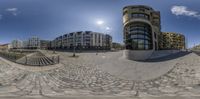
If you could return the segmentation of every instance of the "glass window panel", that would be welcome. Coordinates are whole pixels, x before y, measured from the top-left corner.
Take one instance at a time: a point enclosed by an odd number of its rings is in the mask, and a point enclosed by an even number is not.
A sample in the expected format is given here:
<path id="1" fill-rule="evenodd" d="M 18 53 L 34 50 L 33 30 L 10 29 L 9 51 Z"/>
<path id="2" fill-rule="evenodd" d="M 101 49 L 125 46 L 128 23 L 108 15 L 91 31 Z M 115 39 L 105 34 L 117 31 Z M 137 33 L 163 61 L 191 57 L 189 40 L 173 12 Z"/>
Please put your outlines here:
<path id="1" fill-rule="evenodd" d="M 145 31 L 144 34 L 148 34 L 149 33 Z"/>
<path id="2" fill-rule="evenodd" d="M 150 37 L 146 35 L 145 36 L 144 38 L 148 40 L 150 40 Z"/>
<path id="3" fill-rule="evenodd" d="M 147 40 L 145 40 L 145 44 L 149 44 L 149 41 Z"/>
<path id="4" fill-rule="evenodd" d="M 135 23 L 131 25 L 130 24 L 129 30 L 130 28 L 130 32 L 127 34 L 130 34 L 126 36 L 129 38 L 130 38 L 131 42 L 130 40 L 128 44 L 130 49 L 141 50 L 145 50 L 152 49 L 151 38 L 151 29 L 149 25 L 140 23 Z"/>
<path id="5" fill-rule="evenodd" d="M 149 49 L 149 45 L 145 45 L 145 49 L 148 50 Z"/>
<path id="6" fill-rule="evenodd" d="M 144 34 L 144 30 L 140 30 L 137 32 Z"/>
<path id="7" fill-rule="evenodd" d="M 136 33 L 135 31 L 130 31 L 129 34 L 132 35 Z"/>
<path id="8" fill-rule="evenodd" d="M 137 38 L 137 35 L 131 35 L 132 40 L 133 39 Z"/>
<path id="9" fill-rule="evenodd" d="M 141 50 L 144 49 L 144 45 L 142 44 L 140 45 L 139 43 L 138 48 L 139 49 Z"/>
<path id="10" fill-rule="evenodd" d="M 144 46 L 144 40 L 140 39 L 138 39 L 138 44 L 143 44 Z"/>
<path id="11" fill-rule="evenodd" d="M 132 42 L 133 43 L 137 43 L 137 39 L 133 39 Z"/>
<path id="12" fill-rule="evenodd" d="M 144 39 L 144 35 L 137 35 L 137 38 L 141 38 Z"/>

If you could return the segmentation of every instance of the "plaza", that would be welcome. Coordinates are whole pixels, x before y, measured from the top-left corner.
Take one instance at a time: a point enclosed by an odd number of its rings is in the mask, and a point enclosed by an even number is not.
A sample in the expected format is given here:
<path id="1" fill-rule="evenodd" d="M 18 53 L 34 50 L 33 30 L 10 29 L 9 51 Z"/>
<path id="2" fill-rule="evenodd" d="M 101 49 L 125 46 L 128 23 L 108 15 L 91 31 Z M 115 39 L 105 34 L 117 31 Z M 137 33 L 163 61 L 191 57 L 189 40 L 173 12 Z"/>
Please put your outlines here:
<path id="1" fill-rule="evenodd" d="M 145 62 L 125 60 L 127 59 L 120 57 L 123 53 L 123 51 L 117 51 L 115 52 L 98 52 L 98 54 L 94 52 L 82 53 L 76 53 L 78 57 L 71 57 L 72 53 L 68 52 L 56 52 L 57 55 L 60 55 L 60 63 L 54 65 L 38 67 L 32 66 L 21 65 L 7 60 L 3 58 L 0 58 L 0 76 L 1 74 L 0 81 L 0 97 L 33 97 L 37 98 L 48 97 L 68 97 L 72 96 L 101 97 L 116 97 L 114 96 L 123 97 L 127 97 L 131 96 L 134 97 L 138 91 L 140 97 L 163 96 L 198 96 L 200 92 L 199 88 L 200 80 L 200 57 L 196 53 L 182 52 L 176 53 L 170 56 L 170 55 L 157 59 L 152 59 Z M 51 51 L 41 50 L 42 53 L 50 55 L 54 53 Z"/>
<path id="2" fill-rule="evenodd" d="M 193 28 L 199 24 L 192 25 L 186 18 L 191 17 L 195 19 L 200 19 L 199 11 L 188 8 L 190 7 L 175 4 L 179 4 L 178 0 L 165 5 L 156 1 L 151 0 L 147 2 L 140 1 L 121 1 L 103 0 L 95 1 L 91 0 L 81 1 L 82 0 L 60 1 L 47 0 L 41 1 L 22 2 L 19 0 L 12 4 L 17 7 L 9 8 L 9 1 L 4 2 L 0 1 L 0 24 L 2 36 L 0 40 L 0 98 L 7 99 L 74 99 L 172 99 L 200 99 L 200 45 L 196 45 L 192 46 L 192 43 L 197 43 L 199 39 L 193 32 L 199 33 Z"/>

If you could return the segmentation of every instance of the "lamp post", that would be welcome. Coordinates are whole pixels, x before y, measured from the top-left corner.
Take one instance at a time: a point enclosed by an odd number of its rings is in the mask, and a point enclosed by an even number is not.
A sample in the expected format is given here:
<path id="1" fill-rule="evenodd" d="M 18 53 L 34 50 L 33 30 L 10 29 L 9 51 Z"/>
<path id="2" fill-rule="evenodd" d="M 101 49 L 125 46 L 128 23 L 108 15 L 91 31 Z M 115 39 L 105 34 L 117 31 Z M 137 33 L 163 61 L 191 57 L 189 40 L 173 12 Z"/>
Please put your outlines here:
<path id="1" fill-rule="evenodd" d="M 107 26 L 106 27 L 103 20 L 98 20 L 96 23 L 98 26 L 100 26 L 100 29 L 102 29 L 104 33 L 105 32 L 105 35 L 109 34 L 110 31 L 111 29 L 111 28 Z M 104 50 L 105 49 L 106 50 L 109 46 L 106 46 L 110 44 L 106 44 L 107 43 L 107 39 L 106 36 L 105 36 L 105 45 L 102 44 Z M 109 37 L 108 40 L 109 40 Z M 111 45 L 110 46 L 111 46 Z"/>
<path id="2" fill-rule="evenodd" d="M 53 54 L 55 54 L 55 48 L 54 46 Z"/>
<path id="3" fill-rule="evenodd" d="M 96 23 L 99 27 L 101 30 L 103 27 L 104 21 L 102 20 L 98 20 Z M 96 54 L 97 56 L 98 54 L 99 49 L 100 51 L 100 43 L 97 47 L 96 45 L 96 51 L 97 49 Z M 102 45 L 103 47 L 103 44 Z"/>
<path id="4" fill-rule="evenodd" d="M 73 46 L 73 57 L 77 56 L 75 54 L 75 46 Z"/>
<path id="5" fill-rule="evenodd" d="M 55 41 L 53 41 L 54 45 L 53 55 L 54 54 L 55 54 L 56 45 Z"/>
<path id="6" fill-rule="evenodd" d="M 76 39 L 76 34 L 73 34 L 73 57 L 77 56 L 76 55 L 75 46 L 76 48 L 76 41 L 75 43 Z"/>
<path id="7" fill-rule="evenodd" d="M 111 48 L 110 39 L 111 39 L 108 34 L 109 34 L 110 30 L 110 27 L 106 27 L 106 33 L 105 31 L 106 37 L 105 36 L 106 40 L 106 44 L 105 51 L 109 49 L 109 45 Z M 108 36 L 108 37 L 107 38 L 107 36 Z M 112 42 L 111 41 L 111 43 L 112 43 Z"/>
<path id="8" fill-rule="evenodd" d="M 96 51 L 97 49 L 96 54 L 97 56 L 98 54 L 98 47 L 96 45 Z"/>

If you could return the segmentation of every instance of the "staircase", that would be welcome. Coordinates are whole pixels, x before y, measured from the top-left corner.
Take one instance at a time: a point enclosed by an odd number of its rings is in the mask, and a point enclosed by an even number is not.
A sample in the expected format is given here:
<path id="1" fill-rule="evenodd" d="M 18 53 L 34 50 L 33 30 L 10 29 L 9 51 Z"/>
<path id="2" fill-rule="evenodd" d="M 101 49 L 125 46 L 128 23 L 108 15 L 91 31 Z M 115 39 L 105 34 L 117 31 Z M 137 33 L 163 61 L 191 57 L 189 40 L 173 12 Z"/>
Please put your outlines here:
<path id="1" fill-rule="evenodd" d="M 17 60 L 16 62 L 24 65 L 38 66 L 42 66 L 53 65 L 57 63 L 58 63 L 58 57 L 54 56 L 50 57 L 45 56 L 43 53 L 39 52 L 34 52 L 36 53 L 33 53 L 22 58 Z"/>

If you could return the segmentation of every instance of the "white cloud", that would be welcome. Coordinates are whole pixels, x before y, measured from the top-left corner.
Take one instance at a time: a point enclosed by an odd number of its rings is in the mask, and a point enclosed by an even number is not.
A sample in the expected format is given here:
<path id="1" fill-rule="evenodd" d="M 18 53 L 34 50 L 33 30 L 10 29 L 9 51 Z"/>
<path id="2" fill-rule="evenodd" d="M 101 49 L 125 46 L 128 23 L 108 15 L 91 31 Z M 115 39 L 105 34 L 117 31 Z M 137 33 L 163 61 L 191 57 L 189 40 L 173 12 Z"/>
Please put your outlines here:
<path id="1" fill-rule="evenodd" d="M 18 14 L 18 9 L 16 8 L 7 8 L 6 11 L 10 12 L 15 16 L 19 15 Z"/>
<path id="2" fill-rule="evenodd" d="M 171 12 L 175 15 L 180 16 L 180 15 L 194 17 L 200 19 L 200 15 L 199 12 L 188 9 L 186 6 L 174 6 L 171 8 Z"/>
<path id="3" fill-rule="evenodd" d="M 9 8 L 5 10 L 13 12 L 11 11 L 17 11 L 19 9 L 15 8 Z"/>

